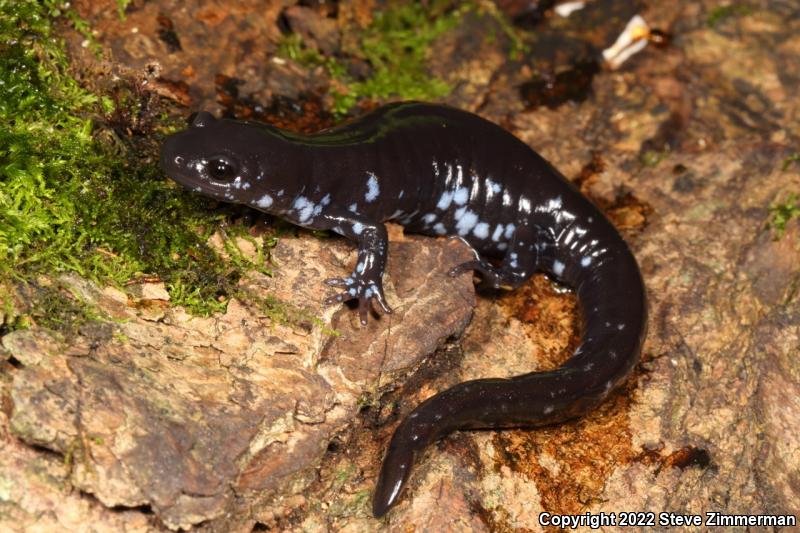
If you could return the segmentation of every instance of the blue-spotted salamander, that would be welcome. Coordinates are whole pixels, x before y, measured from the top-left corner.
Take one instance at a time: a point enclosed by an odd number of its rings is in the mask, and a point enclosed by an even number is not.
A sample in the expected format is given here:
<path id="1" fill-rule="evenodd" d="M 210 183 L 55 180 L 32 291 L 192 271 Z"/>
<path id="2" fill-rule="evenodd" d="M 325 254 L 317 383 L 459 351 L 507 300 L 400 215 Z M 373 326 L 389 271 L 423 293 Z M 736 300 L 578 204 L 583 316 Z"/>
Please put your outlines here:
<path id="1" fill-rule="evenodd" d="M 452 274 L 475 270 L 488 287 L 516 288 L 539 270 L 575 289 L 582 309 L 582 341 L 571 357 L 558 369 L 507 378 L 479 379 L 461 383 L 422 402 L 397 426 L 384 459 L 373 500 L 373 513 L 382 517 L 398 500 L 415 460 L 429 444 L 457 429 L 527 427 L 553 424 L 582 415 L 598 405 L 626 378 L 638 361 L 646 327 L 647 310 L 644 285 L 637 263 L 621 236 L 603 214 L 541 156 L 506 130 L 469 112 L 438 105 L 408 102 L 385 105 L 350 123 L 309 135 L 294 134 L 265 124 L 213 118 L 207 111 L 194 114 L 187 130 L 169 136 L 163 144 L 161 163 L 166 173 L 188 189 L 224 201 L 244 204 L 307 228 L 330 230 L 358 243 L 358 259 L 351 275 L 326 281 L 341 291 L 329 301 L 357 300 L 360 319 L 365 324 L 372 301 L 387 313 L 391 312 L 381 287 L 388 246 L 384 222 L 395 221 L 411 232 L 435 236 L 458 235 L 476 251 L 475 260 L 453 267 Z"/>

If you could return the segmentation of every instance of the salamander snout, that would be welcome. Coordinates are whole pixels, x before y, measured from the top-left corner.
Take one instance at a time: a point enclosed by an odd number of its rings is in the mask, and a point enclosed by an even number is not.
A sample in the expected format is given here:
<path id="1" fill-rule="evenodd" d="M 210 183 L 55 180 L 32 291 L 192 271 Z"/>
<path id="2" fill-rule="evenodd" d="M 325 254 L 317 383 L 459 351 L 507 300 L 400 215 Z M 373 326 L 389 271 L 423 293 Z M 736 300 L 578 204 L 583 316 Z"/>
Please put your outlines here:
<path id="1" fill-rule="evenodd" d="M 166 138 L 162 146 L 160 157 L 160 166 L 167 175 L 187 189 L 227 201 L 236 202 L 243 202 L 249 194 L 248 190 L 255 182 L 252 176 L 252 165 L 248 165 L 245 158 L 224 146 L 219 148 L 207 140 L 209 127 L 191 127 L 190 129 L 174 134 Z"/>
<path id="2" fill-rule="evenodd" d="M 179 182 L 184 183 L 179 178 L 185 171 L 186 161 L 186 157 L 179 152 L 178 147 L 178 140 L 174 135 L 167 138 L 162 145 L 160 156 L 160 165 L 163 171 L 172 178 Z"/>

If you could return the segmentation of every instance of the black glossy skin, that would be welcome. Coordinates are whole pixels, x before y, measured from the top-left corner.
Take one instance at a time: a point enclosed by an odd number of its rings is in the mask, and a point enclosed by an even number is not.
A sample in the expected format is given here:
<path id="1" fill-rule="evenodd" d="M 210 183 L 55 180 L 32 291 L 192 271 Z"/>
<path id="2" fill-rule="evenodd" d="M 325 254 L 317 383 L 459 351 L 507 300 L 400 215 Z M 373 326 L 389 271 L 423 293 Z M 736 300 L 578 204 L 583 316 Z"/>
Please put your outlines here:
<path id="1" fill-rule="evenodd" d="M 564 365 L 553 371 L 532 373 L 508 379 L 482 379 L 461 383 L 423 402 L 397 427 L 385 456 L 373 501 L 373 514 L 383 516 L 398 500 L 416 458 L 432 442 L 457 429 L 542 426 L 580 416 L 598 405 L 623 381 L 638 361 L 646 327 L 646 300 L 642 278 L 633 255 L 611 223 L 556 170 L 528 146 L 503 129 L 475 115 L 452 108 L 412 102 L 386 105 L 350 124 L 306 136 L 289 133 L 266 125 L 215 119 L 208 113 L 197 114 L 188 130 L 169 136 L 162 149 L 162 167 L 171 177 L 188 188 L 214 198 L 248 205 L 308 228 L 334 231 L 358 243 L 358 264 L 348 278 L 327 280 L 344 291 L 330 299 L 338 302 L 358 298 L 361 321 L 365 323 L 371 300 L 390 313 L 383 294 L 382 281 L 387 249 L 386 221 L 400 222 L 408 231 L 431 235 L 458 235 L 476 250 L 476 260 L 454 267 L 452 275 L 475 269 L 482 277 L 484 285 L 516 288 L 539 270 L 576 289 L 583 312 L 583 336 L 580 346 Z M 499 259 L 499 266 L 493 266 L 486 258 Z"/>

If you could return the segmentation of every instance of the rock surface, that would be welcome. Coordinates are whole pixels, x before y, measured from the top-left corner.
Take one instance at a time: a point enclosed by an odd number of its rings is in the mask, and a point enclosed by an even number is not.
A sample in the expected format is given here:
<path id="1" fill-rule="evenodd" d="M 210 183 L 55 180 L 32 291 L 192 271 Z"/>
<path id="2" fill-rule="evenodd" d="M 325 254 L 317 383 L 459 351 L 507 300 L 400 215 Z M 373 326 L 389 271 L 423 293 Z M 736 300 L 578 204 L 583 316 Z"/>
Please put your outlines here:
<path id="1" fill-rule="evenodd" d="M 32 453 L 23 444 L 59 453 L 64 459 L 54 473 L 83 493 L 92 495 L 107 508 L 149 508 L 169 529 L 187 528 L 203 522 L 216 521 L 223 527 L 256 497 L 301 495 L 315 478 L 318 465 L 333 435 L 348 428 L 357 416 L 360 399 L 377 393 L 383 382 L 401 378 L 448 339 L 462 332 L 473 312 L 474 292 L 468 275 L 453 279 L 446 274 L 451 267 L 472 257 L 460 240 L 443 240 L 433 245 L 418 238 L 391 243 L 386 289 L 395 313 L 361 328 L 350 309 L 322 305 L 327 290 L 320 280 L 348 272 L 355 262 L 355 249 L 341 240 L 328 242 L 309 236 L 281 240 L 274 252 L 275 278 L 258 275 L 247 281 L 274 296 L 285 297 L 326 312 L 322 321 L 293 327 L 274 323 L 236 300 L 229 303 L 226 314 L 207 318 L 191 317 L 179 308 L 169 309 L 159 321 L 129 305 L 127 295 L 117 290 L 98 288 L 77 278 L 65 277 L 61 281 L 114 320 L 111 335 L 86 332 L 66 341 L 43 329 L 19 330 L 5 335 L 1 342 L 17 366 L 4 386 L 11 404 L 4 444 L 8 455 L 22 462 Z M 22 491 L 14 490 L 10 499 L 24 512 L 36 512 Z"/>
<path id="2" fill-rule="evenodd" d="M 67 340 L 35 328 L 2 337 L 0 385 L 0 529 L 143 531 L 195 527 L 224 531 L 276 530 L 289 531 L 542 531 L 539 514 L 631 511 L 800 515 L 800 291 L 800 221 L 790 221 L 780 239 L 770 227 L 770 206 L 800 191 L 800 165 L 789 160 L 800 148 L 800 8 L 790 2 L 763 1 L 746 11 L 723 11 L 716 1 L 620 2 L 602 29 L 605 0 L 597 0 L 567 20 L 548 14 L 535 40 L 578 39 L 563 50 L 582 52 L 609 46 L 633 11 L 673 36 L 667 48 L 649 47 L 616 70 L 596 73 L 584 101 L 529 109 L 518 88 L 546 63 L 559 73 L 572 58 L 549 57 L 544 43 L 509 61 L 495 19 L 484 13 L 465 18 L 465 27 L 441 38 L 441 53 L 431 61 L 435 72 L 459 85 L 448 101 L 480 112 L 514 131 L 581 186 L 623 230 L 640 262 L 649 292 L 651 321 L 642 363 L 625 386 L 589 417 L 543 430 L 458 433 L 431 447 L 420 462 L 405 497 L 384 521 L 369 515 L 369 501 L 383 451 L 397 420 L 426 397 L 464 379 L 556 367 L 576 344 L 576 302 L 540 276 L 514 294 L 475 298 L 468 276 L 450 280 L 444 272 L 469 254 L 457 241 L 394 237 L 386 289 L 396 313 L 359 328 L 353 310 L 321 305 L 326 293 L 319 280 L 344 273 L 354 263 L 353 247 L 337 239 L 281 238 L 273 256 L 278 265 L 273 279 L 254 274 L 246 282 L 322 318 L 292 327 L 269 321 L 260 310 L 232 301 L 225 315 L 194 319 L 176 308 L 139 306 L 124 294 L 70 278 L 64 282 L 116 320 Z M 281 9 L 295 2 L 239 3 L 239 7 L 166 1 L 136 3 L 125 21 L 109 18 L 111 2 L 77 3 L 102 29 L 99 40 L 134 70 L 158 59 L 167 78 L 185 83 L 194 105 L 213 106 L 215 74 L 240 78 L 255 100 L 301 94 L 318 80 L 316 71 L 272 61 Z M 180 51 L 159 33 L 159 12 L 169 12 Z M 309 35 L 335 47 L 327 22 L 307 25 Z M 162 302 L 158 287 L 147 287 L 133 297 Z M 495 38 L 469 39 L 493 28 Z"/>

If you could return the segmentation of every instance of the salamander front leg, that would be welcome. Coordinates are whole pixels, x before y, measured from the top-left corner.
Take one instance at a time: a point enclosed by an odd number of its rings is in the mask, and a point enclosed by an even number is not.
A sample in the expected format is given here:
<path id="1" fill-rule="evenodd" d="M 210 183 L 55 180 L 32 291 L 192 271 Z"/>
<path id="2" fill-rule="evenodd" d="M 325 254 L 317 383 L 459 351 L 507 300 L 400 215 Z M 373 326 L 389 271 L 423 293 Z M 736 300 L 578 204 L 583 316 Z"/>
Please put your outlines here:
<path id="1" fill-rule="evenodd" d="M 333 278 L 325 280 L 326 284 L 344 290 L 326 299 L 326 303 L 344 302 L 358 299 L 358 311 L 361 324 L 366 325 L 371 302 L 375 301 L 384 313 L 389 314 L 393 311 L 386 301 L 383 289 L 382 282 L 386 261 L 388 242 L 387 231 L 381 222 L 374 222 L 349 212 L 325 213 L 320 229 L 330 229 L 356 242 L 358 246 L 358 260 L 354 270 L 347 278 Z"/>

